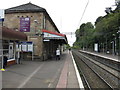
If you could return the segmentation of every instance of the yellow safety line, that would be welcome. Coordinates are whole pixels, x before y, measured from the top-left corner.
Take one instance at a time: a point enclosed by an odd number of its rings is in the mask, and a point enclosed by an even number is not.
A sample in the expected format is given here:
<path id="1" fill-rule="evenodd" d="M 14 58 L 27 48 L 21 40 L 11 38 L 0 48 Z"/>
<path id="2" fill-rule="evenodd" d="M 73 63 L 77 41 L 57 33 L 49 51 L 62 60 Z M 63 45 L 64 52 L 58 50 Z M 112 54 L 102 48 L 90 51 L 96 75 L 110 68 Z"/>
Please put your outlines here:
<path id="1" fill-rule="evenodd" d="M 0 71 L 4 71 L 6 70 L 2 68 L 1 70 L 0 68 Z"/>

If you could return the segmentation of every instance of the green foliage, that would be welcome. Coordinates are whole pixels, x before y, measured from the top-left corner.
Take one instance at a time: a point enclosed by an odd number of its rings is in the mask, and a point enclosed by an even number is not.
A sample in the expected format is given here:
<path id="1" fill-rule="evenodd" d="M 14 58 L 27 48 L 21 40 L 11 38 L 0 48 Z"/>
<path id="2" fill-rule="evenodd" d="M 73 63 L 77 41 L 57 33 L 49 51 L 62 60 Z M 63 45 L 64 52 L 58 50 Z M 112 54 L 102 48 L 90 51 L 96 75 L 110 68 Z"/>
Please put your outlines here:
<path id="1" fill-rule="evenodd" d="M 86 48 L 90 47 L 91 43 L 93 42 L 93 38 L 92 35 L 94 31 L 94 27 L 92 23 L 90 22 L 86 23 L 87 24 L 84 23 L 82 24 L 79 29 L 76 30 L 76 42 L 74 44 L 75 47 L 80 48 L 86 47 Z"/>
<path id="2" fill-rule="evenodd" d="M 120 15 L 119 13 L 112 13 L 108 15 L 107 14 L 104 18 L 103 17 L 101 21 L 100 19 L 100 21 L 96 23 L 95 33 L 94 34 L 97 39 L 98 42 L 100 39 L 105 39 L 106 38 L 110 40 L 112 37 L 112 35 L 117 33 L 119 25 L 119 21 L 120 17 L 119 15 Z"/>
<path id="3" fill-rule="evenodd" d="M 69 49 L 70 47 L 69 43 L 68 45 L 67 43 L 66 48 Z"/>
<path id="4" fill-rule="evenodd" d="M 95 26 L 90 22 L 84 23 L 80 26 L 80 28 L 76 30 L 76 42 L 74 43 L 74 47 L 81 48 L 93 48 L 94 43 L 98 43 L 99 44 L 104 43 L 105 45 L 103 46 L 107 48 L 104 49 L 108 50 L 106 49 L 112 49 L 111 41 L 112 42 L 113 40 L 114 42 L 116 37 L 116 41 L 117 46 L 115 47 L 118 47 L 118 33 L 117 33 L 119 29 L 120 23 L 120 11 L 117 7 L 117 9 L 112 12 L 113 13 L 108 14 L 103 17 L 101 17 L 101 16 L 96 19 Z"/>

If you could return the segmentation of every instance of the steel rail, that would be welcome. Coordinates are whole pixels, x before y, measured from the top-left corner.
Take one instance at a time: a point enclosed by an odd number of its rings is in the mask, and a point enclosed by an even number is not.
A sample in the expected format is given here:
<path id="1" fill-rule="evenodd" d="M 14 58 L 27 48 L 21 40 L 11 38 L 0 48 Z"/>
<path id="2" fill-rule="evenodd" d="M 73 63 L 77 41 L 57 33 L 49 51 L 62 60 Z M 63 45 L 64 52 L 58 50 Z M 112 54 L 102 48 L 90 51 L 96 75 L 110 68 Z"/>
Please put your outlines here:
<path id="1" fill-rule="evenodd" d="M 111 74 L 117 78 L 120 79 L 120 76 L 117 76 L 104 68 L 100 66 L 93 61 L 94 59 L 91 60 L 91 58 L 86 56 L 82 54 L 81 55 L 91 62 L 93 63 L 107 72 Z M 97 62 L 99 62 L 99 63 L 104 65 L 118 72 L 119 74 L 120 72 L 120 71 L 114 68 L 112 68 L 112 66 L 107 65 L 98 61 L 94 60 Z"/>
<path id="2" fill-rule="evenodd" d="M 88 65 L 85 61 L 85 59 L 81 59 L 80 55 L 78 55 L 75 53 L 78 58 L 82 60 L 82 62 L 86 64 L 88 68 L 90 68 L 96 75 L 97 76 L 106 84 L 109 88 L 113 90 L 112 86 L 110 85 L 108 85 L 110 84 L 106 82 L 99 74 Z M 81 69 L 81 71 L 82 71 L 82 70 Z M 87 80 L 87 82 L 88 82 L 88 81 Z M 90 85 L 90 87 L 91 87 L 91 86 Z"/>

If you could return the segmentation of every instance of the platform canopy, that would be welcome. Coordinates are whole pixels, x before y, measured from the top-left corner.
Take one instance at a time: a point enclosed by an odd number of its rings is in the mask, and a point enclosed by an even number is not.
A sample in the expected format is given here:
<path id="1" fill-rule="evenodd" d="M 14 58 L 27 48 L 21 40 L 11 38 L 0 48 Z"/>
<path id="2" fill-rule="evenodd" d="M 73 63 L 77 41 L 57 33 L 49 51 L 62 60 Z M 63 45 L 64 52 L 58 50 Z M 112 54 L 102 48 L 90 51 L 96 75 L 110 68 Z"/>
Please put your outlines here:
<path id="1" fill-rule="evenodd" d="M 67 39 L 65 34 L 63 34 L 59 33 L 46 30 L 42 30 L 44 36 L 43 36 L 45 41 L 50 40 L 58 40 L 62 42 L 63 44 L 67 44 Z"/>
<path id="2" fill-rule="evenodd" d="M 21 32 L 16 31 L 6 27 L 2 27 L 0 30 L 1 32 L 2 30 L 2 39 L 16 40 L 26 41 L 27 39 L 27 38 L 26 34 L 25 34 Z"/>

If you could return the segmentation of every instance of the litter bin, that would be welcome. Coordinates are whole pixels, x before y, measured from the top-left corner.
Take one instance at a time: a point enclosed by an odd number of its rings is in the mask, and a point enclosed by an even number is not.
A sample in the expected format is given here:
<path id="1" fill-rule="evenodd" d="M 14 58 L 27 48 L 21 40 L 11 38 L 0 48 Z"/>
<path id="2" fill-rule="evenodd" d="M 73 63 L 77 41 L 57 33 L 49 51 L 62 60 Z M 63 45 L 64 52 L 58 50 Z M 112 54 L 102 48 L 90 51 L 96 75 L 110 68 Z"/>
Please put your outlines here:
<path id="1" fill-rule="evenodd" d="M 7 56 L 4 56 L 3 59 L 3 67 L 4 69 L 7 65 L 7 60 L 8 60 Z"/>

